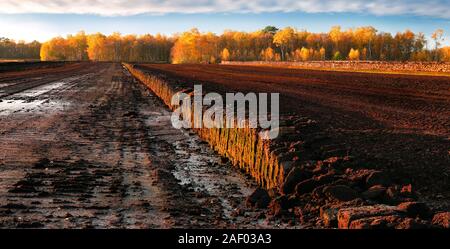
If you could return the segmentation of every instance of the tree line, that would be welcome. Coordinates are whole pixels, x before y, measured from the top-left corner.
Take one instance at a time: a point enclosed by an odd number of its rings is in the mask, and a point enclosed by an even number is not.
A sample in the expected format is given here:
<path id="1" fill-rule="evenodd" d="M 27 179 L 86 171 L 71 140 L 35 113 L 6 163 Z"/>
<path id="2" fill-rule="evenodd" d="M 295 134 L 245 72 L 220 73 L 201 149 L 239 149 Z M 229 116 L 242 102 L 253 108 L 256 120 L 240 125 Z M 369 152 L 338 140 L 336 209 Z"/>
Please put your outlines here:
<path id="1" fill-rule="evenodd" d="M 28 43 L 21 41 L 16 42 L 16 41 L 5 38 L 0 37 L 0 59 L 39 59 L 40 55 L 41 43 L 35 41 Z"/>
<path id="2" fill-rule="evenodd" d="M 173 45 L 173 39 L 162 35 L 153 36 L 149 34 L 141 36 L 131 35 L 127 35 L 123 36 L 119 33 L 114 33 L 108 36 L 99 33 L 88 35 L 84 32 L 80 32 L 74 35 L 70 35 L 65 38 L 59 37 L 54 38 L 43 44 L 40 52 L 41 60 L 46 61 L 58 60 L 71 61 L 81 61 L 85 60 L 100 61 L 113 61 L 118 62 L 122 61 L 135 62 L 170 62 L 170 52 Z"/>
<path id="3" fill-rule="evenodd" d="M 299 31 L 290 27 L 279 30 L 275 27 L 269 26 L 262 30 L 254 32 L 225 31 L 222 35 L 218 36 L 212 33 L 200 33 L 197 29 L 193 29 L 178 36 L 172 50 L 172 63 L 214 63 L 221 60 L 242 61 L 298 61 L 321 60 L 366 60 L 389 61 L 450 61 L 450 47 L 441 48 L 444 35 L 442 30 L 438 30 L 431 35 L 433 40 L 429 43 L 423 33 L 415 33 L 409 30 L 392 34 L 378 31 L 372 27 L 361 27 L 354 29 L 342 30 L 340 26 L 333 27 L 328 33 L 314 33 L 303 30 Z"/>
<path id="4" fill-rule="evenodd" d="M 227 30 L 220 35 L 209 32 L 202 33 L 196 28 L 170 37 L 162 35 L 122 35 L 118 33 L 107 35 L 99 33 L 86 35 L 83 31 L 66 37 L 56 37 L 42 44 L 35 42 L 29 44 L 0 40 L 0 58 L 8 58 L 25 56 L 31 58 L 40 57 L 44 61 L 62 60 L 69 61 L 80 61 L 84 60 L 101 61 L 154 62 L 189 63 L 217 63 L 222 61 L 290 61 L 331 60 L 366 60 L 389 61 L 450 61 L 450 47 L 442 47 L 444 40 L 444 32 L 440 29 L 435 31 L 428 42 L 424 33 L 415 33 L 409 30 L 394 34 L 381 32 L 370 26 L 344 30 L 339 26 L 332 27 L 329 32 L 317 33 L 287 27 L 280 30 L 273 26 L 269 26 L 263 29 L 253 32 L 243 32 Z M 1 56 L 6 53 L 10 56 Z"/>

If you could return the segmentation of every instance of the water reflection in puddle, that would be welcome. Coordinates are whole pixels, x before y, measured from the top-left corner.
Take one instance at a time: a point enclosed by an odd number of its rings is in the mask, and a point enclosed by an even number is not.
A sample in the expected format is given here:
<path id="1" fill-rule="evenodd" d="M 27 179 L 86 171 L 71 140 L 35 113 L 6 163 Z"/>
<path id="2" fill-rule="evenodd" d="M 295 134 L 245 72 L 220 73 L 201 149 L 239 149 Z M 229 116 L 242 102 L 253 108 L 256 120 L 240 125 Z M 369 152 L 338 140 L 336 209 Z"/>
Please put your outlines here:
<path id="1" fill-rule="evenodd" d="M 69 85 L 66 83 L 73 81 L 75 78 L 69 78 L 62 81 L 59 81 L 44 85 L 30 89 L 11 95 L 4 99 L 0 99 L 0 116 L 2 116 L 20 113 L 27 113 L 40 114 L 61 111 L 70 104 L 59 100 L 52 100 L 53 95 L 47 94 L 54 90 L 61 89 L 66 87 Z M 0 94 L 2 91 L 0 89 Z"/>
<path id="2" fill-rule="evenodd" d="M 50 91 L 61 87 L 65 85 L 65 83 L 63 82 L 55 82 L 55 83 L 47 85 L 24 91 L 15 95 L 15 97 L 21 98 L 22 97 L 34 97 L 39 96 L 46 93 Z"/>
<path id="3" fill-rule="evenodd" d="M 0 115 L 8 115 L 16 113 L 41 113 L 59 111 L 64 110 L 62 109 L 69 104 L 65 103 L 56 101 L 52 101 L 48 99 L 40 100 L 35 100 L 13 99 L 5 100 L 0 102 Z"/>

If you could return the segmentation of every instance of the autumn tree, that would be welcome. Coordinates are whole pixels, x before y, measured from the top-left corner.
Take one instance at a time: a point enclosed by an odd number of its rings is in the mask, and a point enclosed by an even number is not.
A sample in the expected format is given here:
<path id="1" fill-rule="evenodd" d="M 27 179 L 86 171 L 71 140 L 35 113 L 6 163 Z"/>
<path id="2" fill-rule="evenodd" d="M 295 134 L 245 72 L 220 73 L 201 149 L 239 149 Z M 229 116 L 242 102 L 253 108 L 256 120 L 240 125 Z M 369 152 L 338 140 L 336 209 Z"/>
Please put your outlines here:
<path id="1" fill-rule="evenodd" d="M 433 32 L 432 36 L 431 36 L 435 43 L 434 60 L 438 61 L 439 59 L 439 47 L 440 47 L 442 42 L 444 41 L 443 37 L 444 33 L 443 29 L 438 29 L 434 32 Z"/>
<path id="2" fill-rule="evenodd" d="M 311 55 L 310 50 L 304 47 L 303 46 L 300 50 L 300 58 L 302 61 L 306 61 L 310 59 Z"/>
<path id="3" fill-rule="evenodd" d="M 222 51 L 221 56 L 222 61 L 228 61 L 230 58 L 230 54 L 228 49 L 226 48 L 225 47 Z"/>
<path id="4" fill-rule="evenodd" d="M 172 49 L 172 63 L 178 64 L 181 63 L 207 63 L 216 62 L 217 58 L 219 58 L 219 52 L 217 44 L 218 39 L 216 35 L 212 33 L 201 34 L 197 29 L 192 29 L 191 31 L 182 33 L 177 39 Z"/>
<path id="5" fill-rule="evenodd" d="M 56 37 L 47 42 L 45 42 L 42 46 L 40 53 L 41 59 L 43 61 L 61 61 L 70 60 L 69 56 L 70 54 L 69 45 L 68 47 L 67 42 L 64 38 L 60 37 Z"/>
<path id="6" fill-rule="evenodd" d="M 86 60 L 88 59 L 87 48 L 88 46 L 87 41 L 87 37 L 84 31 L 79 31 L 76 35 L 72 36 L 72 35 L 67 36 L 66 40 L 69 54 L 66 56 L 71 60 L 75 60 L 79 61 Z"/>
<path id="7" fill-rule="evenodd" d="M 450 62 L 450 47 L 444 47 L 442 48 L 441 48 L 440 52 L 441 60 L 446 62 Z"/>
<path id="8" fill-rule="evenodd" d="M 99 33 L 87 35 L 83 32 L 80 32 L 75 35 L 69 35 L 65 38 L 59 37 L 53 39 L 43 44 L 40 53 L 42 60 L 55 60 L 78 61 L 84 60 L 101 61 L 113 61 L 118 62 L 122 61 L 133 62 L 169 62 L 170 58 L 170 52 L 173 45 L 172 39 L 159 34 L 155 36 L 149 35 L 138 36 L 134 35 L 127 35 L 123 36 L 119 33 L 114 33 L 108 36 Z"/>
<path id="9" fill-rule="evenodd" d="M 326 58 L 326 49 L 323 47 L 321 47 L 319 51 L 320 59 L 321 60 L 325 60 Z"/>
<path id="10" fill-rule="evenodd" d="M 262 32 L 268 34 L 275 35 L 278 31 L 279 29 L 274 26 L 266 26 L 263 30 L 262 28 Z"/>
<path id="11" fill-rule="evenodd" d="M 343 37 L 343 33 L 341 31 L 341 27 L 339 26 L 335 26 L 333 27 L 332 27 L 329 33 L 329 36 L 331 40 L 334 44 L 334 52 L 339 52 L 339 46 L 341 41 Z"/>
<path id="12" fill-rule="evenodd" d="M 158 34 L 155 36 L 148 34 L 142 36 L 114 33 L 110 35 L 96 34 L 86 35 L 83 31 L 63 38 L 57 37 L 43 44 L 40 52 L 43 60 L 80 60 L 107 61 L 158 62 L 189 63 L 216 63 L 224 60 L 247 61 L 257 60 L 274 61 L 338 60 L 348 59 L 375 60 L 391 61 L 395 60 L 404 61 L 413 60 L 428 61 L 433 59 L 438 60 L 445 53 L 439 48 L 442 42 L 443 32 L 436 32 L 433 36 L 436 45 L 434 51 L 426 50 L 427 41 L 423 33 L 415 33 L 409 30 L 392 34 L 384 32 L 379 32 L 371 26 L 344 30 L 339 26 L 332 27 L 328 33 L 316 33 L 303 30 L 299 31 L 289 27 L 279 30 L 273 26 L 268 26 L 263 29 L 253 32 L 246 32 L 227 30 L 220 35 L 208 32 L 204 33 L 196 29 L 169 37 Z M 15 43 L 5 40 L 0 43 L 0 51 L 23 51 L 28 45 L 21 42 Z"/>
<path id="13" fill-rule="evenodd" d="M 354 31 L 354 38 L 358 49 L 362 50 L 366 49 L 367 51 L 367 56 L 363 56 L 367 59 L 372 59 L 372 46 L 373 42 L 375 39 L 377 30 L 374 28 L 370 26 L 366 27 L 362 27 L 358 28 Z"/>
<path id="14" fill-rule="evenodd" d="M 353 49 L 353 47 L 350 51 L 348 56 L 349 60 L 359 60 L 360 58 L 360 53 L 358 49 Z"/>
<path id="15" fill-rule="evenodd" d="M 0 37 L 0 59 L 40 59 L 40 53 L 41 43 L 35 41 L 28 43 L 24 41 L 19 41 L 17 42 L 13 40 L 6 38 Z"/>
<path id="16" fill-rule="evenodd" d="M 262 57 L 264 61 L 273 61 L 275 58 L 275 54 L 274 50 L 270 47 L 268 47 L 268 48 L 262 51 L 261 53 L 261 57 Z"/>
<path id="17" fill-rule="evenodd" d="M 344 58 L 338 50 L 333 56 L 333 60 L 343 60 Z"/>
<path id="18" fill-rule="evenodd" d="M 287 27 L 279 31 L 274 35 L 273 42 L 276 46 L 280 48 L 281 54 L 281 60 L 285 60 L 285 54 L 289 53 L 293 49 L 293 45 L 295 37 L 295 32 L 296 32 L 293 28 L 289 27 Z"/>

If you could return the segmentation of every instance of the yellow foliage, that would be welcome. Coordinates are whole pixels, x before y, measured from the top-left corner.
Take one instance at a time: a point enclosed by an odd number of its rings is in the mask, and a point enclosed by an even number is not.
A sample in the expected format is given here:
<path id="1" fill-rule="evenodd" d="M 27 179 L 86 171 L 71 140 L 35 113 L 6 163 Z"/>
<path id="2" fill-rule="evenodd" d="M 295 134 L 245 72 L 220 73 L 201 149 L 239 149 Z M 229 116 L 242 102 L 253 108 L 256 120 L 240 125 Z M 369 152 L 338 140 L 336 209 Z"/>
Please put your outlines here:
<path id="1" fill-rule="evenodd" d="M 450 62 L 450 47 L 444 47 L 440 49 L 441 53 L 441 60 L 446 62 Z"/>
<path id="2" fill-rule="evenodd" d="M 230 53 L 228 49 L 226 48 L 224 48 L 221 54 L 221 57 L 222 61 L 226 61 L 230 60 Z"/>
<path id="3" fill-rule="evenodd" d="M 280 54 L 278 53 L 276 53 L 275 56 L 275 61 L 281 61 L 282 59 Z"/>
<path id="4" fill-rule="evenodd" d="M 293 28 L 289 27 L 286 27 L 286 28 L 279 31 L 274 35 L 273 39 L 273 43 L 278 47 L 280 47 L 281 52 L 281 56 L 280 60 L 284 60 L 285 54 L 289 54 L 289 51 L 293 50 L 293 42 L 296 36 L 295 34 L 296 32 Z"/>
<path id="5" fill-rule="evenodd" d="M 111 61 L 158 62 L 163 61 L 168 62 L 172 41 L 164 36 L 158 35 L 154 37 L 150 35 L 146 35 L 139 37 L 132 35 L 123 36 L 119 33 L 114 33 L 108 37 L 99 33 L 88 35 L 81 31 L 75 35 L 69 35 L 65 38 L 59 37 L 52 39 L 41 46 L 40 56 L 42 60 L 55 60 L 78 61 L 86 60 L 101 61 Z"/>
<path id="6" fill-rule="evenodd" d="M 394 37 L 389 33 L 379 32 L 373 27 L 361 27 L 353 29 L 342 30 L 340 26 L 335 26 L 327 33 L 313 33 L 305 30 L 299 31 L 289 27 L 277 31 L 275 27 L 254 32 L 241 32 L 228 30 L 219 36 L 212 33 L 203 33 L 195 29 L 171 37 L 146 35 L 142 36 L 130 35 L 122 36 L 119 32 L 106 36 L 101 33 L 86 35 L 83 31 L 65 38 L 59 37 L 55 38 L 43 44 L 40 53 L 42 60 L 81 60 L 108 61 L 152 62 L 195 63 L 215 63 L 228 60 L 247 61 L 251 60 L 282 61 L 294 60 L 298 61 L 319 60 L 342 60 L 346 58 L 350 60 L 421 60 L 449 60 L 448 49 L 440 49 L 440 45 L 443 39 L 443 31 L 438 29 L 432 37 L 436 41 L 436 46 L 433 51 L 425 49 L 426 39 L 422 33 L 414 33 L 409 30 L 398 32 Z M 1 44 L 9 42 L 0 39 L 0 55 L 6 46 Z M 21 46 L 20 42 L 14 46 Z"/>
<path id="7" fill-rule="evenodd" d="M 358 49 L 356 49 L 356 50 L 352 48 L 350 51 L 348 56 L 349 60 L 359 60 L 360 58 L 360 53 Z"/>
<path id="8" fill-rule="evenodd" d="M 262 51 L 261 53 L 261 57 L 262 57 L 264 61 L 273 61 L 275 57 L 275 55 L 274 50 L 270 47 L 268 47 L 268 48 Z"/>
<path id="9" fill-rule="evenodd" d="M 320 60 L 325 60 L 326 58 L 326 52 L 325 48 L 322 47 L 319 52 L 320 56 Z"/>
<path id="10" fill-rule="evenodd" d="M 300 57 L 302 61 L 306 61 L 309 60 L 310 56 L 311 56 L 310 54 L 310 50 L 303 47 L 302 47 L 300 51 Z"/>
<path id="11" fill-rule="evenodd" d="M 201 34 L 197 29 L 192 29 L 191 31 L 182 33 L 175 43 L 172 49 L 172 63 L 176 64 L 185 63 L 210 63 L 214 57 L 215 58 L 219 57 L 218 52 L 217 41 L 218 39 L 216 35 L 212 33 Z"/>

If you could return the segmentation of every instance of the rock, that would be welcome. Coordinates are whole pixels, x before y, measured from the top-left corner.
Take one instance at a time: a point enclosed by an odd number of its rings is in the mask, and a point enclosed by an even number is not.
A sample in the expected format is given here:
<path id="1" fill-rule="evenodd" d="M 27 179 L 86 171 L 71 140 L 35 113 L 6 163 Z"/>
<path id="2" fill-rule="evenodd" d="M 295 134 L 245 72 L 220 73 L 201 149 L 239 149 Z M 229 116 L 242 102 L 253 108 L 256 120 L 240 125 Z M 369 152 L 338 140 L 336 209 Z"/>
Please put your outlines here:
<path id="1" fill-rule="evenodd" d="M 336 172 L 334 170 L 330 170 L 328 173 L 321 175 L 317 176 L 316 179 L 320 184 L 321 185 L 333 182 L 336 178 Z"/>
<path id="2" fill-rule="evenodd" d="M 365 169 L 354 170 L 350 168 L 345 169 L 345 173 L 350 181 L 354 182 L 358 184 L 361 183 L 365 183 L 366 178 L 372 173 L 376 171 Z"/>
<path id="3" fill-rule="evenodd" d="M 408 194 L 412 194 L 412 185 L 411 184 L 403 186 L 401 190 L 401 194 L 408 195 Z"/>
<path id="4" fill-rule="evenodd" d="M 320 186 L 331 183 L 332 182 L 336 179 L 334 174 L 335 173 L 332 172 L 318 176 L 317 177 L 305 180 L 296 185 L 295 190 L 297 196 L 300 196 L 307 193 L 311 193 L 314 189 Z"/>
<path id="5" fill-rule="evenodd" d="M 438 226 L 442 228 L 446 228 L 449 229 L 450 227 L 450 212 L 441 212 L 435 214 L 432 220 L 432 224 Z"/>
<path id="6" fill-rule="evenodd" d="M 269 204 L 271 199 L 267 191 L 263 189 L 259 188 L 258 188 L 249 196 L 247 197 L 246 201 L 246 205 L 249 207 L 262 208 L 266 208 Z"/>
<path id="7" fill-rule="evenodd" d="M 417 217 L 426 218 L 430 216 L 430 210 L 426 204 L 421 202 L 405 202 L 398 205 L 397 208 L 398 211 L 406 213 L 407 216 L 413 218 Z"/>
<path id="8" fill-rule="evenodd" d="M 315 168 L 312 171 L 312 172 L 314 175 L 323 174 L 327 172 L 328 165 L 324 164 L 323 161 L 318 161 Z"/>
<path id="9" fill-rule="evenodd" d="M 409 185 L 403 186 L 401 190 L 400 191 L 400 196 L 407 198 L 417 198 L 416 194 L 413 191 L 412 186 L 410 183 Z"/>
<path id="10" fill-rule="evenodd" d="M 304 194 L 312 192 L 318 185 L 317 181 L 314 179 L 307 179 L 309 180 L 305 180 L 297 184 L 295 188 L 296 195 L 300 196 Z"/>
<path id="11" fill-rule="evenodd" d="M 387 203 L 391 205 L 397 205 L 403 202 L 415 201 L 414 200 L 414 199 L 409 197 L 405 197 L 405 196 L 401 194 L 401 189 L 398 187 L 400 186 L 391 186 L 387 188 L 386 193 L 383 197 L 383 202 Z"/>
<path id="12" fill-rule="evenodd" d="M 373 186 L 366 191 L 362 193 L 362 197 L 366 199 L 370 199 L 373 200 L 381 198 L 385 193 L 387 189 L 381 185 L 377 185 Z"/>
<path id="13" fill-rule="evenodd" d="M 330 167 L 336 169 L 341 169 L 344 167 L 342 166 L 348 165 L 348 163 L 352 161 L 352 158 L 348 156 L 344 156 L 346 157 L 331 157 L 323 161 L 323 163 L 328 165 Z"/>
<path id="14" fill-rule="evenodd" d="M 301 182 L 295 186 L 295 193 L 299 196 L 303 195 L 304 194 L 310 193 L 316 188 L 320 186 L 332 183 L 336 178 L 335 173 L 332 171 L 322 175 L 309 179 L 305 180 Z"/>
<path id="15" fill-rule="evenodd" d="M 311 173 L 310 173 L 305 170 L 298 167 L 294 167 L 289 173 L 286 177 L 286 179 L 282 187 L 282 192 L 285 194 L 289 194 L 293 192 L 294 192 L 296 185 L 301 182 L 311 177 Z"/>
<path id="16" fill-rule="evenodd" d="M 372 217 L 385 216 L 397 215 L 398 213 L 395 206 L 379 205 L 374 205 L 372 206 L 365 206 L 357 207 L 343 208 L 338 211 L 338 228 L 342 229 L 346 229 L 350 227 L 350 223 L 355 220 Z"/>
<path id="17" fill-rule="evenodd" d="M 331 165 L 335 165 L 343 161 L 343 158 L 341 157 L 331 157 L 322 161 L 325 163 Z"/>
<path id="18" fill-rule="evenodd" d="M 328 186 L 323 189 L 323 193 L 330 198 L 335 200 L 342 201 L 350 201 L 359 198 L 359 193 L 353 189 L 347 186 L 343 185 L 337 185 L 335 186 Z"/>
<path id="19" fill-rule="evenodd" d="M 369 174 L 366 179 L 366 186 L 369 188 L 376 185 L 388 186 L 390 183 L 391 182 L 387 175 L 385 173 L 378 171 L 376 171 Z"/>
<path id="20" fill-rule="evenodd" d="M 400 191 L 398 187 L 399 186 L 391 186 L 387 188 L 385 198 L 384 197 L 384 202 L 394 205 L 401 203 Z"/>
<path id="21" fill-rule="evenodd" d="M 418 219 L 406 218 L 405 218 L 398 224 L 397 224 L 395 228 L 398 229 L 421 229 L 430 228 L 430 224 L 427 222 L 423 220 Z"/>
<path id="22" fill-rule="evenodd" d="M 338 223 L 337 215 L 338 213 L 338 209 L 336 208 L 329 208 L 325 209 L 321 208 L 320 211 L 320 216 L 326 227 L 337 227 Z"/>
<path id="23" fill-rule="evenodd" d="M 379 216 L 363 218 L 352 221 L 351 222 L 349 226 L 350 229 L 384 229 L 395 228 L 396 225 L 400 222 L 402 218 L 400 216 L 396 215 L 389 215 L 385 216 Z"/>
<path id="24" fill-rule="evenodd" d="M 269 214 L 273 215 L 274 216 L 278 216 L 284 211 L 294 207 L 295 205 L 295 198 L 289 198 L 285 195 L 281 196 L 280 196 L 272 200 L 269 205 Z"/>

